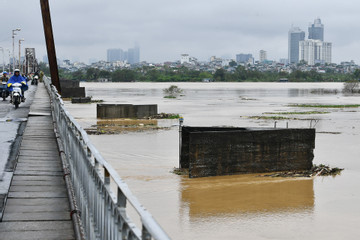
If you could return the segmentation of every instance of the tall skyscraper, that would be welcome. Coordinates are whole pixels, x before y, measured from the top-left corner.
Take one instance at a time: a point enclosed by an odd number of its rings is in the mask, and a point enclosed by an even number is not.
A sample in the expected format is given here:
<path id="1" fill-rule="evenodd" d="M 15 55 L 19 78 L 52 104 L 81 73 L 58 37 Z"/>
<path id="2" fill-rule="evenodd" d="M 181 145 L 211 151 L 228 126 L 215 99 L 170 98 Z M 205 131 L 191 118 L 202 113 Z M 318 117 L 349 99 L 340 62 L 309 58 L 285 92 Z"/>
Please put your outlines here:
<path id="1" fill-rule="evenodd" d="M 138 46 L 133 47 L 135 48 L 129 48 L 128 51 L 127 55 L 128 55 L 127 57 L 128 63 L 132 64 L 139 63 L 140 61 L 140 50 Z"/>
<path id="2" fill-rule="evenodd" d="M 293 27 L 289 30 L 288 37 L 288 58 L 290 63 L 298 63 L 299 61 L 299 42 L 304 40 L 305 38 L 305 32 L 303 31 L 298 27 Z"/>
<path id="3" fill-rule="evenodd" d="M 324 26 L 321 22 L 320 18 L 316 18 L 318 19 L 315 19 L 313 24 L 310 24 L 309 28 L 308 29 L 309 32 L 308 39 L 311 39 L 324 41 Z"/>
<path id="4" fill-rule="evenodd" d="M 123 53 L 122 49 L 108 49 L 107 52 L 107 62 L 112 62 L 121 61 L 122 59 L 121 60 Z"/>
<path id="5" fill-rule="evenodd" d="M 310 24 L 309 29 L 309 33 L 308 40 L 300 41 L 299 46 L 299 60 L 303 60 L 307 62 L 308 65 L 313 65 L 318 63 L 322 64 L 327 63 L 331 63 L 332 53 L 332 44 L 329 42 L 324 42 L 324 26 L 321 22 L 320 17 L 314 20 L 314 24 Z"/>
<path id="6" fill-rule="evenodd" d="M 108 49 L 107 52 L 107 61 L 110 62 L 122 61 L 126 61 L 131 64 L 138 63 L 140 62 L 140 50 L 138 46 L 133 47 L 135 48 L 129 48 L 128 51 L 124 51 L 121 49 Z"/>
<path id="7" fill-rule="evenodd" d="M 267 52 L 264 50 L 260 50 L 259 54 L 259 58 L 260 62 L 263 62 L 267 60 Z"/>

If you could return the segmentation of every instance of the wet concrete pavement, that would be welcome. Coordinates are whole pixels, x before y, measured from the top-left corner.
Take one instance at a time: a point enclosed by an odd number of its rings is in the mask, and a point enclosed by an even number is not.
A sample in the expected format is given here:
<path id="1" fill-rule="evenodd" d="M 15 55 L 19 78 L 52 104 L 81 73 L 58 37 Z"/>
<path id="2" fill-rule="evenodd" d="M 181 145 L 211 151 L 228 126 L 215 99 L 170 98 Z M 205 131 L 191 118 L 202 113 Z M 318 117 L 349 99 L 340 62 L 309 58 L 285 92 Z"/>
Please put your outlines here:
<path id="1" fill-rule="evenodd" d="M 10 182 L 13 174 L 14 166 L 18 150 L 21 140 L 21 135 L 25 128 L 27 119 L 36 89 L 36 86 L 29 86 L 29 90 L 25 92 L 26 101 L 20 104 L 19 108 L 15 110 L 14 105 L 9 103 L 10 98 L 9 97 L 4 101 L 0 100 L 0 216 L 3 209 L 3 205 L 4 199 L 7 194 L 9 190 Z"/>

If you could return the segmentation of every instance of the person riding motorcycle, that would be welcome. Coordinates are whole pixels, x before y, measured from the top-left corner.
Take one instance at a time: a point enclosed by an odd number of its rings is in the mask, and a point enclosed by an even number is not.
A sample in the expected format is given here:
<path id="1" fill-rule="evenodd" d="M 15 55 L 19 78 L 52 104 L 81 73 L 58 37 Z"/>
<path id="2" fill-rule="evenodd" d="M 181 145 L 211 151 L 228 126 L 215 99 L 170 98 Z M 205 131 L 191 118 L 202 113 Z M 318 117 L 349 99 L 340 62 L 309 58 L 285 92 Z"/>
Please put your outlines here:
<path id="1" fill-rule="evenodd" d="M 8 73 L 5 71 L 4 70 L 3 75 L 0 80 L 2 81 L 0 82 L 7 82 L 9 79 L 8 75 L 7 77 Z"/>
<path id="2" fill-rule="evenodd" d="M 13 90 L 12 88 L 12 84 L 16 83 L 20 83 L 22 84 L 21 91 L 22 93 L 22 97 L 21 101 L 24 102 L 25 100 L 24 93 L 28 88 L 28 86 L 26 80 L 20 75 L 20 71 L 19 69 L 15 69 L 14 71 L 14 75 L 8 80 L 7 85 L 8 88 L 11 93 Z M 12 99 L 9 101 L 12 102 Z"/>
<path id="3" fill-rule="evenodd" d="M 29 80 L 26 74 L 22 74 L 22 77 L 26 80 L 26 84 Z"/>

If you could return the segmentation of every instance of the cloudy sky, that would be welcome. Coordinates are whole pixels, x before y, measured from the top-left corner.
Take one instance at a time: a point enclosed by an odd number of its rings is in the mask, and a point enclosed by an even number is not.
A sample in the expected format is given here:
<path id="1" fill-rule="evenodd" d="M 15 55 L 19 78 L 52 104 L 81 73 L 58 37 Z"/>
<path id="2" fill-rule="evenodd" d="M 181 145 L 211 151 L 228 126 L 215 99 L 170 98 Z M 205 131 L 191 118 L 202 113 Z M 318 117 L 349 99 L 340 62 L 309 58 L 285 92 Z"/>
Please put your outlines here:
<path id="1" fill-rule="evenodd" d="M 333 43 L 332 61 L 336 63 L 353 60 L 360 65 L 360 15 L 358 11 L 360 7 L 360 0 L 257 0 L 106 0 L 49 0 L 57 55 L 61 59 L 79 60 L 88 63 L 90 59 L 105 60 L 107 48 L 120 48 L 125 50 L 132 47 L 138 42 L 140 49 L 140 57 L 142 61 L 155 62 L 173 61 L 179 59 L 181 53 L 187 53 L 201 60 L 207 60 L 212 56 L 234 58 L 237 53 L 251 53 L 258 60 L 260 49 L 267 50 L 268 59 L 278 60 L 282 58 L 287 58 L 288 50 L 288 31 L 292 25 L 299 27 L 307 33 L 308 26 L 315 18 L 320 17 L 325 27 L 325 41 Z M 0 47 L 12 49 L 12 30 L 19 27 L 22 29 L 15 38 L 16 51 L 18 55 L 18 38 L 24 38 L 23 47 L 35 47 L 37 56 L 41 61 L 46 52 L 40 6 L 40 0 L 0 0 L 1 5 L 0 38 Z"/>

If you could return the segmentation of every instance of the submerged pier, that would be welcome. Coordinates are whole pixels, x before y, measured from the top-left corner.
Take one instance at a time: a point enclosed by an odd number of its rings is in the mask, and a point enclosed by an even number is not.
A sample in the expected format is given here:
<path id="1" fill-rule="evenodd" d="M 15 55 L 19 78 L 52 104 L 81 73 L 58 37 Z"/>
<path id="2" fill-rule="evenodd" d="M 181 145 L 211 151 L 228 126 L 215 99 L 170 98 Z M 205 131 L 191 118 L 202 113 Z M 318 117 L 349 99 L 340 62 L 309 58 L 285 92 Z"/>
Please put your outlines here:
<path id="1" fill-rule="evenodd" d="M 226 175 L 246 173 L 257 173 L 298 170 L 310 170 L 312 166 L 312 161 L 314 157 L 313 150 L 315 147 L 315 129 L 299 129 L 251 128 L 219 127 L 195 127 L 183 126 L 181 129 L 181 145 L 180 168 L 189 168 L 189 177 L 200 177 Z"/>

